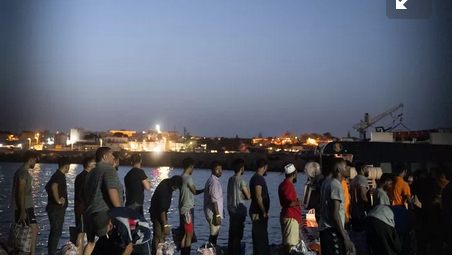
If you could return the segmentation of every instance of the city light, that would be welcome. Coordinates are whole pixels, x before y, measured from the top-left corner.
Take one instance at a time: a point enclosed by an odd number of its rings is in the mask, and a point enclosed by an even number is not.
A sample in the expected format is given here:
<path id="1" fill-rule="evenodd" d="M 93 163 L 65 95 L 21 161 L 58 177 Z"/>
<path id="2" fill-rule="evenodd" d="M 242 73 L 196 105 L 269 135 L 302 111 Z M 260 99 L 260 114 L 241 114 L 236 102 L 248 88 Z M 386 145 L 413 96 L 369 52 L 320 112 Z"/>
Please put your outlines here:
<path id="1" fill-rule="evenodd" d="M 307 141 L 307 145 L 312 145 L 317 146 L 318 144 L 316 140 L 314 139 L 308 138 Z"/>
<path id="2" fill-rule="evenodd" d="M 160 129 L 160 125 L 156 125 L 156 129 L 158 133 L 161 133 Z"/>

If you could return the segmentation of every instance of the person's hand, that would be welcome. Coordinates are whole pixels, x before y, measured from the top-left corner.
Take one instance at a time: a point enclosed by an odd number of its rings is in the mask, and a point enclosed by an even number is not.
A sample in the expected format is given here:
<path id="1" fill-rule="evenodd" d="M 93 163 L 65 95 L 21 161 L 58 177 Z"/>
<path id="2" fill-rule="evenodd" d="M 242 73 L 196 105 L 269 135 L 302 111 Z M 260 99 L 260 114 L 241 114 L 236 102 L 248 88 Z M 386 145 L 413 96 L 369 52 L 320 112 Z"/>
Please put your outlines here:
<path id="1" fill-rule="evenodd" d="M 221 224 L 221 218 L 222 217 L 218 216 L 216 217 L 215 218 L 215 226 L 220 226 Z"/>
<path id="2" fill-rule="evenodd" d="M 299 206 L 303 204 L 303 200 L 301 199 L 297 199 L 297 203 Z"/>
<path id="3" fill-rule="evenodd" d="M 63 205 L 61 206 L 65 205 L 65 198 L 63 197 L 62 196 L 59 200 L 60 205 Z"/>
<path id="4" fill-rule="evenodd" d="M 268 214 L 264 212 L 263 215 L 263 216 L 266 220 L 268 218 Z"/>
<path id="5" fill-rule="evenodd" d="M 346 250 L 346 254 L 349 254 L 353 252 L 354 250 L 354 246 L 352 242 L 348 239 L 348 238 L 344 240 L 344 245 Z"/>
<path id="6" fill-rule="evenodd" d="M 27 212 L 24 210 L 20 212 L 19 220 L 26 220 L 27 218 Z"/>
<path id="7" fill-rule="evenodd" d="M 170 229 L 167 225 L 165 228 L 164 226 L 164 233 L 165 235 L 169 235 L 170 233 Z"/>

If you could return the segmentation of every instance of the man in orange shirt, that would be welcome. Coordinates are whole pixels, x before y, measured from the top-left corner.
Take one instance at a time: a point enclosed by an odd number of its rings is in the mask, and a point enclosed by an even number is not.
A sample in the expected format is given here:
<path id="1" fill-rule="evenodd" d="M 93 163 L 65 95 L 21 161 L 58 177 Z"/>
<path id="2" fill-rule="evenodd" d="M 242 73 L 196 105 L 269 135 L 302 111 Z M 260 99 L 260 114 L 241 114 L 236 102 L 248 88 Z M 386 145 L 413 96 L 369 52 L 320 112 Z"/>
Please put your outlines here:
<path id="1" fill-rule="evenodd" d="M 404 181 L 403 177 L 404 178 L 407 172 L 407 168 L 405 164 L 403 163 L 398 163 L 396 166 L 396 172 L 395 183 L 391 191 L 392 205 L 395 206 L 401 206 L 405 207 L 406 202 L 408 205 L 408 209 L 412 209 L 413 207 L 411 196 L 410 187 L 408 183 Z"/>
<path id="2" fill-rule="evenodd" d="M 350 220 L 350 198 L 349 193 L 348 182 L 346 178 L 342 179 L 341 184 L 343 188 L 343 190 L 345 201 L 344 210 L 345 208 L 345 225 L 349 224 Z"/>
<path id="3" fill-rule="evenodd" d="M 449 180 L 447 178 L 447 169 L 446 171 L 445 167 L 440 167 L 435 173 L 435 179 L 441 184 L 442 190 L 449 182 Z"/>
<path id="4" fill-rule="evenodd" d="M 351 213 L 350 215 L 350 198 L 348 181 L 345 177 L 343 180 L 342 178 L 341 184 L 343 188 L 343 190 L 345 201 L 344 210 L 345 208 L 345 224 L 346 228 L 349 224 L 350 222 Z M 347 169 L 348 173 L 352 173 L 351 172 L 352 163 L 350 161 L 346 161 L 347 165 Z"/>

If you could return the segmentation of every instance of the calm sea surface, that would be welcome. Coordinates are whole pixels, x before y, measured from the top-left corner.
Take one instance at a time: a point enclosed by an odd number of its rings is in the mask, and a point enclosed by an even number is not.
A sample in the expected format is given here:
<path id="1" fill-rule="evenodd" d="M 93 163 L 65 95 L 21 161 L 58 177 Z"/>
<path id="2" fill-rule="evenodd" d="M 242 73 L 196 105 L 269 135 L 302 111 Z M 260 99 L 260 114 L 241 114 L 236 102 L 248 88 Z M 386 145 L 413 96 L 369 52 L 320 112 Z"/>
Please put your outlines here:
<path id="1" fill-rule="evenodd" d="M 57 164 L 38 164 L 30 172 L 33 178 L 33 193 L 36 215 L 40 230 L 37 242 L 37 254 L 47 254 L 47 244 L 50 225 L 45 209 L 47 202 L 47 194 L 45 190 L 45 186 L 57 168 Z M 0 242 L 6 242 L 8 235 L 9 227 L 13 221 L 14 217 L 10 208 L 13 178 L 15 171 L 22 165 L 18 163 L 0 163 Z M 271 201 L 270 216 L 268 228 L 270 243 L 281 244 L 281 231 L 279 217 L 281 209 L 278 197 L 278 186 L 284 178 L 284 174 L 277 172 L 268 172 L 266 178 Z M 69 227 L 74 225 L 74 181 L 76 177 L 83 169 L 82 165 L 72 164 L 67 177 L 67 185 L 69 204 L 66 213 L 63 234 L 59 243 L 59 247 L 69 240 Z M 174 169 L 166 167 L 144 169 L 147 175 L 151 179 L 152 187 L 151 191 L 145 191 L 145 201 L 144 206 L 146 219 L 150 221 L 148 212 L 152 194 L 158 185 L 163 179 L 176 175 L 181 175 L 182 169 Z M 203 212 L 203 194 L 195 197 L 195 226 L 198 242 L 193 244 L 193 253 L 202 244 L 207 241 L 209 234 L 209 228 Z M 179 190 L 173 193 L 172 204 L 168 214 L 169 223 L 173 229 L 179 226 L 178 204 Z M 197 189 L 203 189 L 206 181 L 211 174 L 209 170 L 195 169 L 192 176 Z M 229 223 L 226 204 L 224 201 L 225 217 L 222 222 L 222 226 L 218 240 L 218 245 L 227 246 Z M 243 240 L 246 244 L 246 254 L 252 254 L 251 220 L 247 218 Z M 295 186 L 299 198 L 303 196 L 304 185 L 307 177 L 301 173 Z M 233 171 L 224 171 L 221 180 L 225 201 L 226 201 L 227 183 L 229 177 L 233 175 Z M 118 173 L 120 180 L 124 185 L 124 177 L 132 167 L 120 166 Z M 255 172 L 245 172 L 243 177 L 247 184 Z M 246 201 L 247 209 L 252 201 Z"/>

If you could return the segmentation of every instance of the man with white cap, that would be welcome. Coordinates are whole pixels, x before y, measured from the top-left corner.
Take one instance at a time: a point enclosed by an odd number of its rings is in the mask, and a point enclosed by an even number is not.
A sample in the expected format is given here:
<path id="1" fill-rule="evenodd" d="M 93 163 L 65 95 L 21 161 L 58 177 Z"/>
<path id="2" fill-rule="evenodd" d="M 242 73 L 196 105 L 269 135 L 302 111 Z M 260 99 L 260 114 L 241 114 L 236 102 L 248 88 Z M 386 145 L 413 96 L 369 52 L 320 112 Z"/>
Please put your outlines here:
<path id="1" fill-rule="evenodd" d="M 284 254 L 290 254 L 291 247 L 298 245 L 299 241 L 299 224 L 301 221 L 301 208 L 302 200 L 298 199 L 295 189 L 293 184 L 297 182 L 297 170 L 293 164 L 289 164 L 285 166 L 285 180 L 279 185 L 278 189 L 278 193 L 282 210 L 280 216 L 280 220 L 282 232 L 282 240 L 284 248 Z"/>

